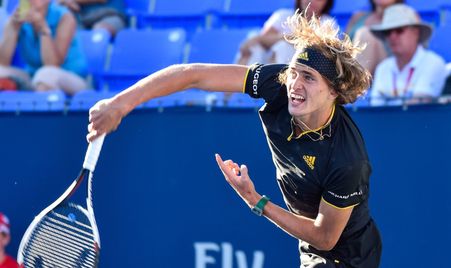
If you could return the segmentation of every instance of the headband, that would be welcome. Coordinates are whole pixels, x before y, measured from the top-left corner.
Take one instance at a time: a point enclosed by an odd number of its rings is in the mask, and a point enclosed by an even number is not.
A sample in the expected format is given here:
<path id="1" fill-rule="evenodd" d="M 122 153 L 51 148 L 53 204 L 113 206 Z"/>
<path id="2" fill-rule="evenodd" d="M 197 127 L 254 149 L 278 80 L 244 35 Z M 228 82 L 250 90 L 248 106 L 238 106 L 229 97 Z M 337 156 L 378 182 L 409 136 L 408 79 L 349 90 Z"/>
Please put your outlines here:
<path id="1" fill-rule="evenodd" d="M 295 63 L 305 65 L 317 71 L 331 82 L 334 83 L 338 75 L 336 70 L 336 66 L 334 62 L 326 57 L 319 51 L 311 47 L 307 47 L 302 51 L 298 52 Z"/>

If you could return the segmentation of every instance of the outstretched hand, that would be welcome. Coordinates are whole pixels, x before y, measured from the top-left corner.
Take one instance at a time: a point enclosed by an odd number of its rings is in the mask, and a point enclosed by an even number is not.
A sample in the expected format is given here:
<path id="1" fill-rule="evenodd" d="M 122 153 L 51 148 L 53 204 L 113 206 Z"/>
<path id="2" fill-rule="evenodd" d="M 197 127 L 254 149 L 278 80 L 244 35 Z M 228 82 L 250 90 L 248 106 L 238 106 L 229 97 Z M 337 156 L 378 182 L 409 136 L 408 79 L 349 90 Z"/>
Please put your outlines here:
<path id="1" fill-rule="evenodd" d="M 87 138 L 88 142 L 92 141 L 103 134 L 107 134 L 115 130 L 116 130 L 122 119 L 125 115 L 122 108 L 119 106 L 114 104 L 112 99 L 105 99 L 98 102 L 90 109 L 89 114 L 89 121 Z"/>
<path id="2" fill-rule="evenodd" d="M 253 183 L 248 174 L 248 168 L 244 165 L 239 166 L 238 164 L 230 160 L 223 161 L 220 155 L 216 153 L 215 157 L 219 167 L 221 170 L 226 180 L 233 188 L 244 201 L 251 207 L 255 205 L 259 199 L 259 195 L 256 191 Z"/>

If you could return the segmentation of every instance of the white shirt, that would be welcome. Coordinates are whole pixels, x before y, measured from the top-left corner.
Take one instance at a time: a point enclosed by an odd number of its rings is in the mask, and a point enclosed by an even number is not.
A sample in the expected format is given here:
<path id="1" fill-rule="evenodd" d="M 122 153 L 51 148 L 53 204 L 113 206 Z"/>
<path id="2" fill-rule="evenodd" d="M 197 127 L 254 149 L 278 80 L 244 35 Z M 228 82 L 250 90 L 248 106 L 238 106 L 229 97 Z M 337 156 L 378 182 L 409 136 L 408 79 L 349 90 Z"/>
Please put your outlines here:
<path id="1" fill-rule="evenodd" d="M 386 102 L 385 98 L 406 98 L 426 96 L 433 97 L 439 97 L 442 91 L 446 77 L 446 66 L 444 60 L 437 54 L 429 50 L 424 49 L 422 45 L 419 45 L 411 61 L 401 70 L 399 70 L 394 56 L 389 57 L 377 65 L 374 77 L 373 85 L 371 91 L 371 104 L 376 105 L 393 104 L 398 105 L 402 103 L 401 100 Z"/>

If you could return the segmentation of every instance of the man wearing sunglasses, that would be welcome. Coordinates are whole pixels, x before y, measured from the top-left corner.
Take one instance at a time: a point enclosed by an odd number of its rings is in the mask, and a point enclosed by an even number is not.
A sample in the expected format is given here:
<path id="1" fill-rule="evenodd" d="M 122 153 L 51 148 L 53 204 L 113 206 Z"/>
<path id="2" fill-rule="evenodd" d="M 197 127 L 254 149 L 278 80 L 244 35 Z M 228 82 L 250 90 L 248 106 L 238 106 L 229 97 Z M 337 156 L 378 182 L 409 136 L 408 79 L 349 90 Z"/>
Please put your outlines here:
<path id="1" fill-rule="evenodd" d="M 424 48 L 423 45 L 430 38 L 432 31 L 431 25 L 421 22 L 420 18 L 414 9 L 404 4 L 398 4 L 388 7 L 384 12 L 382 23 L 371 27 L 371 31 L 379 38 L 383 39 L 391 49 L 392 56 L 384 60 L 377 66 L 371 93 L 371 105 L 382 105 L 386 104 L 397 105 L 402 104 L 405 100 L 409 103 L 427 102 L 434 98 L 439 97 L 443 88 L 446 76 L 446 68 L 444 60 L 437 54 Z"/>

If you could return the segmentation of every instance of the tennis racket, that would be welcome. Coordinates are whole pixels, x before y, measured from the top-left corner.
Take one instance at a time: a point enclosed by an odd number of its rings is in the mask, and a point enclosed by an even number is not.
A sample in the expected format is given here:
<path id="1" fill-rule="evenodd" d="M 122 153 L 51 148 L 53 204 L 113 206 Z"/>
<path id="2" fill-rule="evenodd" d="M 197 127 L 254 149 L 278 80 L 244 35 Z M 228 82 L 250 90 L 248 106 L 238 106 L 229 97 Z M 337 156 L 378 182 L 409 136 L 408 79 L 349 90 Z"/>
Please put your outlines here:
<path id="1" fill-rule="evenodd" d="M 100 243 L 100 238 L 94 215 L 92 200 L 92 179 L 94 170 L 98 159 L 105 135 L 98 138 L 89 144 L 83 165 L 79 175 L 59 198 L 37 215 L 27 229 L 21 241 L 17 256 L 20 267 L 31 268 L 45 268 L 49 267 L 56 268 L 86 268 L 97 267 L 99 259 Z M 86 209 L 79 205 L 71 202 L 68 200 L 84 180 L 88 175 L 87 190 Z"/>

